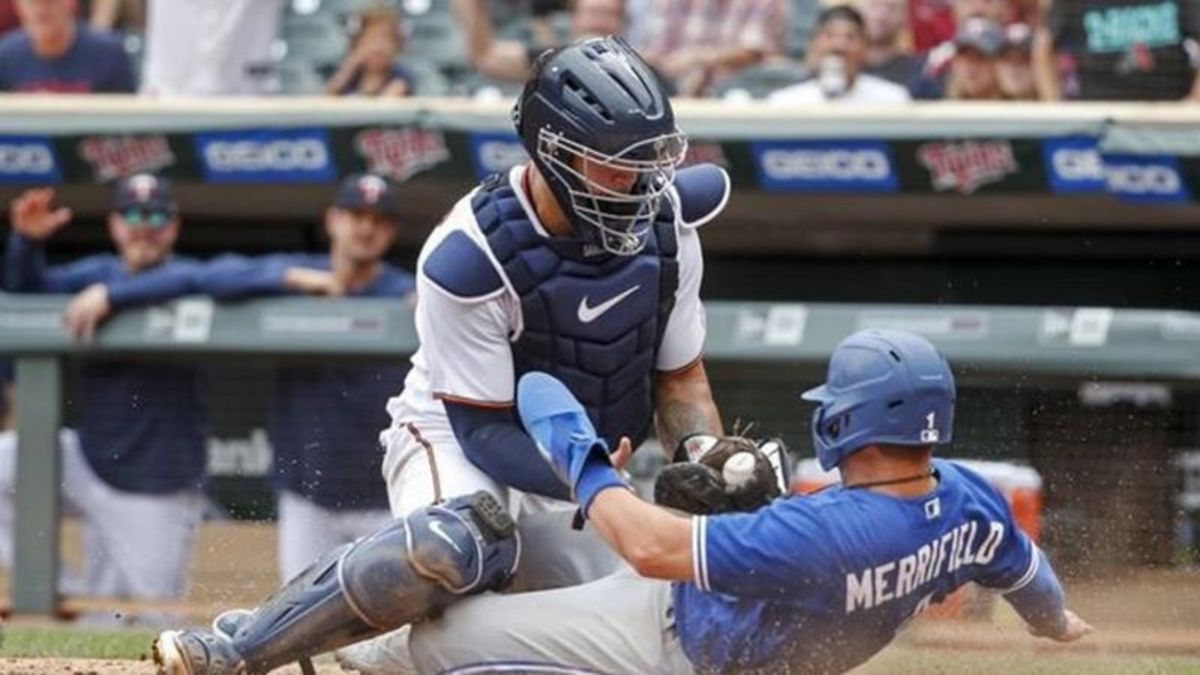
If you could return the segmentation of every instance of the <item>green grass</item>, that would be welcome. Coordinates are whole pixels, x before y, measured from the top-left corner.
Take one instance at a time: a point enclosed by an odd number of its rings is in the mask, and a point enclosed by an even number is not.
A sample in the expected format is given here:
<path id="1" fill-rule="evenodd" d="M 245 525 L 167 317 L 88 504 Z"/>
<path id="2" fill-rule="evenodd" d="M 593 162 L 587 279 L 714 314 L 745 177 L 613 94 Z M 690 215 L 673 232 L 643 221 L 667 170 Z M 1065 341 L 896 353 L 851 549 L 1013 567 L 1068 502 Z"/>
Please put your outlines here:
<path id="1" fill-rule="evenodd" d="M 1013 653 L 1000 650 L 953 650 L 895 644 L 852 674 L 857 675 L 978 675 L 1010 674 L 1031 675 L 1068 675 L 1078 673 L 1089 675 L 1192 675 L 1200 672 L 1200 658 L 1119 654 L 1032 652 Z M 40 658 L 115 659 L 142 660 L 148 656 L 153 633 L 141 631 L 90 630 L 77 627 L 15 627 L 5 626 L 0 658 Z"/>
<path id="2" fill-rule="evenodd" d="M 90 630 L 77 627 L 18 627 L 6 626 L 2 629 L 3 641 L 0 645 L 0 658 L 27 658 L 50 657 L 108 659 L 137 659 L 149 655 L 151 642 L 156 634 L 149 632 L 126 630 Z"/>

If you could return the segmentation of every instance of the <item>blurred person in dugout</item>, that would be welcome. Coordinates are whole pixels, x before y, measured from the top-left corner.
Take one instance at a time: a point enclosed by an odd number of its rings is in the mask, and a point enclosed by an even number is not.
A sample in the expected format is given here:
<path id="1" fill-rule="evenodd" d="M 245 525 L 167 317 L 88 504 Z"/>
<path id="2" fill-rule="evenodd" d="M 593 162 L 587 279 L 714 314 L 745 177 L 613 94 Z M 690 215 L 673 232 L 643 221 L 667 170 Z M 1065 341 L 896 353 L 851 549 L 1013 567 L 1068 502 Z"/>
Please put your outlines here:
<path id="1" fill-rule="evenodd" d="M 838 5 L 826 8 L 819 14 L 809 46 L 807 65 L 812 76 L 806 81 L 775 91 L 768 96 L 768 103 L 774 105 L 825 103 L 902 103 L 910 100 L 907 88 L 862 71 L 867 51 L 864 19 L 858 11 L 849 5 Z"/>
<path id="2" fill-rule="evenodd" d="M 22 28 L 7 33 L 0 41 L 0 91 L 28 93 L 130 93 L 137 89 L 132 66 L 120 40 L 116 36 L 94 30 L 77 18 L 77 0 L 14 0 L 13 4 Z"/>
<path id="3" fill-rule="evenodd" d="M 279 563 L 282 580 L 293 578 L 323 553 L 379 529 L 391 519 L 381 468 L 383 453 L 378 434 L 391 422 L 384 403 L 400 386 L 408 369 L 390 360 L 378 363 L 338 361 L 295 363 L 277 366 L 268 435 L 274 453 L 271 484 L 278 494 Z M 399 207 L 395 187 L 382 176 L 367 174 L 345 178 L 324 217 L 324 230 L 330 242 L 327 253 L 290 253 L 252 257 L 227 253 L 197 267 L 187 283 L 166 283 L 167 271 L 149 273 L 131 283 L 132 290 L 153 302 L 162 302 L 183 294 L 206 294 L 219 301 L 282 295 L 310 295 L 326 297 L 371 297 L 413 304 L 414 277 L 383 260 L 395 240 L 399 221 Z"/>
<path id="4" fill-rule="evenodd" d="M 862 71 L 905 87 L 912 83 L 920 69 L 921 58 L 912 53 L 908 17 L 908 6 L 906 0 L 859 0 L 855 5 L 864 19 L 867 48 Z"/>
<path id="5" fill-rule="evenodd" d="M 395 61 L 404 49 L 404 33 L 400 15 L 392 8 L 383 4 L 377 4 L 356 16 L 354 34 L 349 52 L 342 64 L 327 84 L 326 90 L 329 95 L 382 96 L 404 97 L 414 94 L 414 79 L 412 74 L 400 64 Z"/>
<path id="6" fill-rule="evenodd" d="M 1200 101 L 1200 0 L 1043 0 L 1041 16 L 1035 35 L 1033 60 L 1040 96 L 1046 100 Z"/>
<path id="7" fill-rule="evenodd" d="M 656 71 L 673 84 L 674 91 L 683 96 L 703 96 L 715 86 L 744 69 L 784 53 L 785 40 L 790 24 L 789 4 L 783 0 L 647 0 L 638 3 L 639 9 L 630 12 L 630 34 L 636 37 L 633 45 Z"/>
<path id="8" fill-rule="evenodd" d="M 472 66 L 482 75 L 499 80 L 523 83 L 529 77 L 533 63 L 541 52 L 548 48 L 558 46 L 551 29 L 546 26 L 546 18 L 564 3 L 551 1 L 534 2 L 532 8 L 536 39 L 533 44 L 513 39 L 497 39 L 487 0 L 451 0 L 453 9 L 466 35 L 468 58 Z M 625 0 L 568 0 L 570 40 L 574 41 L 592 37 L 625 34 L 627 26 Z"/>
<path id="9" fill-rule="evenodd" d="M 282 581 L 295 577 L 324 552 L 380 529 L 391 517 L 381 466 L 383 451 L 378 434 L 391 423 L 384 404 L 402 384 L 408 368 L 392 359 L 382 362 L 331 362 L 282 366 L 277 369 L 269 435 L 274 454 L 271 484 L 278 494 L 279 566 Z M 415 280 L 411 274 L 388 263 L 384 258 L 395 241 L 400 218 L 396 187 L 380 175 L 366 174 L 347 177 L 324 216 L 324 229 L 329 239 L 329 252 L 314 254 L 283 254 L 252 258 L 235 255 L 220 256 L 203 267 L 195 289 L 222 301 L 252 296 L 300 294 L 330 297 L 371 297 L 412 305 Z"/>
<path id="10" fill-rule="evenodd" d="M 142 94 L 166 97 L 271 94 L 279 88 L 270 51 L 280 32 L 285 0 L 148 0 L 146 23 L 146 38 L 141 90 Z"/>
<path id="11" fill-rule="evenodd" d="M 175 363 L 92 358 L 81 366 L 78 443 L 62 441 L 64 500 L 83 520 L 87 595 L 144 600 L 178 599 L 184 596 L 190 559 L 204 504 L 206 413 L 201 392 L 201 377 L 197 367 Z M 10 210 L 11 229 L 5 254 L 5 288 L 12 293 L 74 294 L 64 313 L 64 325 L 78 340 L 89 341 L 99 320 L 114 310 L 153 301 L 131 283 L 153 272 L 162 284 L 181 286 L 195 273 L 195 263 L 172 253 L 182 225 L 167 181 L 145 173 L 120 180 L 106 224 L 117 254 L 97 254 L 59 266 L 46 266 L 45 241 L 73 220 L 70 208 L 53 206 L 53 189 L 29 189 L 12 202 Z"/>

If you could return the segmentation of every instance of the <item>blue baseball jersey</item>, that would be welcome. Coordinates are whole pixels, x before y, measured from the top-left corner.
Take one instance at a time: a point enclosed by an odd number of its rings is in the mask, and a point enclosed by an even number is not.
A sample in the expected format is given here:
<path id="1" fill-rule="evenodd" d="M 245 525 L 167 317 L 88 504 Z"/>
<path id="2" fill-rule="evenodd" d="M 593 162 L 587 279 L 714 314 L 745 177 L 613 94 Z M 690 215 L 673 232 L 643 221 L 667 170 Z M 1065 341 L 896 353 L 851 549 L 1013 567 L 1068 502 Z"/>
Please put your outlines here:
<path id="1" fill-rule="evenodd" d="M 1006 499 L 981 476 L 950 461 L 934 461 L 939 482 L 935 492 L 916 498 L 899 498 L 864 489 L 832 488 L 814 495 L 782 499 L 754 513 L 696 517 L 693 521 L 694 583 L 676 583 L 674 589 L 677 629 L 685 651 L 699 673 L 731 673 L 761 668 L 771 672 L 842 672 L 862 663 L 886 646 L 907 622 L 969 581 L 1005 592 L 1019 590 L 1036 577 L 1041 558 L 1031 540 L 1016 526 Z"/>
<path id="2" fill-rule="evenodd" d="M 384 404 L 401 386 L 407 369 L 399 365 L 373 364 L 319 363 L 281 366 L 277 371 L 269 432 L 274 454 L 273 486 L 300 494 L 315 503 L 329 509 L 387 509 L 388 501 L 380 470 L 382 453 L 377 434 L 390 423 Z M 221 256 L 207 264 L 197 280 L 197 290 L 220 300 L 294 293 L 284 285 L 284 276 L 289 266 L 329 271 L 331 258 L 326 254 L 284 254 L 252 258 L 234 255 Z M 348 295 L 359 297 L 401 298 L 414 290 L 415 281 L 412 275 L 385 263 L 373 283 Z"/>
<path id="3" fill-rule="evenodd" d="M 201 373 L 196 367 L 163 362 L 96 359 L 85 364 L 82 373 L 83 402 L 77 427 L 83 451 L 95 473 L 111 485 L 126 492 L 149 494 L 166 493 L 201 485 L 204 478 L 206 438 L 206 411 L 201 391 Z M 110 254 L 94 255 L 63 266 L 47 267 L 42 245 L 11 231 L 6 251 L 5 288 L 11 292 L 74 293 L 97 283 L 107 284 L 110 304 L 116 309 L 157 301 L 158 297 L 185 294 L 199 264 L 185 258 L 173 258 L 143 273 L 129 273 L 119 257 Z"/>

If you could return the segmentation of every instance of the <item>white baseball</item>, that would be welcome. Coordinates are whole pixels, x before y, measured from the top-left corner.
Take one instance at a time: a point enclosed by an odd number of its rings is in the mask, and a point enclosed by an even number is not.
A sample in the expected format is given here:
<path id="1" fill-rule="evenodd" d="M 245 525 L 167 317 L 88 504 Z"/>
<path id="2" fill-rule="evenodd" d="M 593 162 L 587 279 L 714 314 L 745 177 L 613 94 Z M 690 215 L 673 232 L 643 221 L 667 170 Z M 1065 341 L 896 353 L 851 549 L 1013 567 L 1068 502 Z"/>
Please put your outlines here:
<path id="1" fill-rule="evenodd" d="M 722 468 L 722 476 L 727 485 L 732 488 L 737 489 L 748 483 L 753 477 L 756 464 L 756 456 L 750 452 L 739 452 L 732 455 L 724 464 Z"/>

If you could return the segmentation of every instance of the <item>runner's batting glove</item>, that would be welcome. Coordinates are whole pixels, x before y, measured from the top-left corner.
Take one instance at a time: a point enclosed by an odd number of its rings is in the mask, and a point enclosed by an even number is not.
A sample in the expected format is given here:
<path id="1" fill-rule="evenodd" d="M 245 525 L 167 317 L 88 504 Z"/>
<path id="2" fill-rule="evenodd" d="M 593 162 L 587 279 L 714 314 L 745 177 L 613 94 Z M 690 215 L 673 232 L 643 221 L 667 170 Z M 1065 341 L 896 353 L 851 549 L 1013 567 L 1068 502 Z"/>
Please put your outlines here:
<path id="1" fill-rule="evenodd" d="M 569 487 L 585 518 L 595 496 L 607 488 L 628 486 L 610 461 L 607 443 L 598 436 L 584 408 L 561 381 L 546 373 L 530 372 L 523 376 L 518 383 L 517 396 L 518 411 L 526 431 L 534 440 L 540 452 Z"/>
<path id="2" fill-rule="evenodd" d="M 693 514 L 712 514 L 739 511 L 747 512 L 756 510 L 780 496 L 787 481 L 785 470 L 787 465 L 786 450 L 778 439 L 758 444 L 744 437 L 718 437 L 710 435 L 696 435 L 682 440 L 675 456 L 680 460 L 663 468 L 655 483 L 655 500 L 659 505 Z"/>

